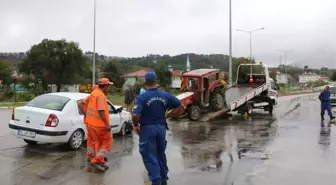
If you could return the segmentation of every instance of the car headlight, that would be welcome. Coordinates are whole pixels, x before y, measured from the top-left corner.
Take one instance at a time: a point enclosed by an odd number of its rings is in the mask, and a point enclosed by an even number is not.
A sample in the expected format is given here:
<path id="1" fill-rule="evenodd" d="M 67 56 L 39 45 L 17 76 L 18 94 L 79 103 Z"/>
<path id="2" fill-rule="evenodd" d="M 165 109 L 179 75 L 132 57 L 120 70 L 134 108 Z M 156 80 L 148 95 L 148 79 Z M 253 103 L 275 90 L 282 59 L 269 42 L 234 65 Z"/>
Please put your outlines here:
<path id="1" fill-rule="evenodd" d="M 127 112 L 127 113 L 122 114 L 122 118 L 126 121 L 132 121 L 132 119 L 131 114 Z"/>

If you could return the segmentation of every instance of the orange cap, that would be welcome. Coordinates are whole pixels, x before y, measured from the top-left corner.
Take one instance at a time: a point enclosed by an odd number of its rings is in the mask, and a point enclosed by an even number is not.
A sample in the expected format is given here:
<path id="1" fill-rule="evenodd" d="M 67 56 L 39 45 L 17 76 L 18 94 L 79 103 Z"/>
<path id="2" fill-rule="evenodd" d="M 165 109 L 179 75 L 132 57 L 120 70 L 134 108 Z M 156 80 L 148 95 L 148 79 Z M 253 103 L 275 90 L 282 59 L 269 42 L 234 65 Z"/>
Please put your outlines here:
<path id="1" fill-rule="evenodd" d="M 113 85 L 113 83 L 108 80 L 110 79 L 106 78 L 102 78 L 99 80 L 99 84 L 104 85 Z"/>
<path id="2" fill-rule="evenodd" d="M 92 88 L 92 91 L 98 88 L 98 85 L 94 85 Z"/>

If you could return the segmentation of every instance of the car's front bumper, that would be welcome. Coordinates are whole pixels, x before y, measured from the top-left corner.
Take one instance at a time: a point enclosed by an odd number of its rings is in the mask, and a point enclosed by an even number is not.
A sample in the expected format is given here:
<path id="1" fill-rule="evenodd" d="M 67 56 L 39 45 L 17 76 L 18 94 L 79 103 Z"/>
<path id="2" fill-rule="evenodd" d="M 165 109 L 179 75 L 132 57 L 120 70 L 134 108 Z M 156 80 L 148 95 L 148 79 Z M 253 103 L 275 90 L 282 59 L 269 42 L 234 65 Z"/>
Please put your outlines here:
<path id="1" fill-rule="evenodd" d="M 336 97 L 334 97 L 330 99 L 330 102 L 332 106 L 336 106 Z"/>
<path id="2" fill-rule="evenodd" d="M 8 125 L 11 130 L 11 133 L 16 136 L 20 138 L 34 141 L 46 143 L 65 143 L 69 141 L 68 131 L 50 131 L 38 129 L 30 128 L 21 126 L 10 122 L 9 125 Z M 33 137 L 23 136 L 18 134 L 19 130 L 29 131 L 35 133 L 35 137 Z"/>

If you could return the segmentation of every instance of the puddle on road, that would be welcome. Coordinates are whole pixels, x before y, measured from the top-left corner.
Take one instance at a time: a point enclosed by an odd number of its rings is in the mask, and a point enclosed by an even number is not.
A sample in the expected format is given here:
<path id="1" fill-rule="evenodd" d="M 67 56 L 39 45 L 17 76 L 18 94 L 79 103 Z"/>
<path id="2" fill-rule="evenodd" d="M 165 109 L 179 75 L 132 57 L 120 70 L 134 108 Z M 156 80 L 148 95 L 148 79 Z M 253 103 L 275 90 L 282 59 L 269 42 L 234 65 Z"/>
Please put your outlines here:
<path id="1" fill-rule="evenodd" d="M 277 112 L 273 117 L 263 112 L 255 112 L 252 117 L 245 119 L 239 115 L 234 115 L 230 118 L 217 120 L 210 123 L 201 123 L 184 121 L 178 122 L 169 122 L 170 129 L 167 135 L 168 144 L 167 149 L 167 156 L 171 175 L 173 182 L 179 182 L 183 183 L 186 177 L 192 176 L 195 179 L 203 177 L 208 178 L 215 174 L 224 179 L 232 171 L 229 167 L 233 164 L 233 169 L 239 169 L 239 172 L 233 170 L 232 177 L 252 171 L 251 166 L 268 161 L 274 157 L 273 152 L 269 150 L 269 145 L 273 143 L 279 132 L 278 122 L 275 120 L 285 114 L 288 109 L 282 109 L 282 112 Z M 48 182 L 53 182 L 56 184 L 80 184 L 84 185 L 101 184 L 137 184 L 141 185 L 148 182 L 147 174 L 138 151 L 138 136 L 133 137 L 116 137 L 114 140 L 113 150 L 109 155 L 109 160 L 110 170 L 104 175 L 91 172 L 87 166 L 85 159 L 85 147 L 78 151 L 69 152 L 63 151 L 57 146 L 42 145 L 37 147 L 26 147 L 17 151 L 13 154 L 10 152 L 1 153 L 0 157 L 6 158 L 11 164 L 4 164 L 9 166 L 11 172 L 4 180 L 4 182 L 23 184 L 25 178 L 31 179 L 26 185 L 37 185 Z M 301 108 L 299 99 L 295 99 L 292 103 L 291 111 L 288 111 L 288 117 L 296 114 Z M 330 136 L 323 134 L 328 131 L 321 130 L 319 145 L 322 146 L 328 145 L 328 138 L 330 144 Z M 283 125 L 279 128 L 289 128 L 295 131 L 294 123 L 289 122 L 284 127 Z M 12 166 L 15 161 L 20 161 L 23 163 Z M 235 163 L 229 163 L 232 159 Z M 230 182 L 235 182 L 231 178 Z"/>
<path id="2" fill-rule="evenodd" d="M 277 125 L 274 124 L 275 118 L 271 116 L 265 116 L 265 114 L 255 114 L 250 119 L 245 119 L 240 116 L 234 116 L 229 120 L 219 120 L 209 123 L 199 123 L 195 122 L 185 123 L 170 123 L 173 140 L 170 144 L 179 145 L 184 168 L 190 171 L 220 171 L 223 163 L 228 163 L 233 156 L 234 159 L 251 158 L 264 160 L 270 157 L 265 153 L 265 148 L 269 142 L 273 140 L 276 135 Z"/>

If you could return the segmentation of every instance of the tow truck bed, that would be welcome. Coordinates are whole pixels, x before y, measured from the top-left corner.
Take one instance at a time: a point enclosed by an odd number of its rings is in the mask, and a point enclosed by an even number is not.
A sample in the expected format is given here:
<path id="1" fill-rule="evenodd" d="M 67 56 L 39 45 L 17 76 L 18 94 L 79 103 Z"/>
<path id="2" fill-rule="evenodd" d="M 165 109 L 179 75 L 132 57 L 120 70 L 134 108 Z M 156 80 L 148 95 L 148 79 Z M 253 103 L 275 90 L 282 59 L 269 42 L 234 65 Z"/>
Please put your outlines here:
<path id="1" fill-rule="evenodd" d="M 226 90 L 226 100 L 227 106 L 221 110 L 214 112 L 210 112 L 205 114 L 201 117 L 200 121 L 207 122 L 212 120 L 228 112 L 235 110 L 241 106 L 245 104 L 245 102 L 246 102 L 259 95 L 264 91 L 268 89 L 268 85 L 266 83 L 256 87 L 246 86 L 235 86 L 230 88 Z"/>

